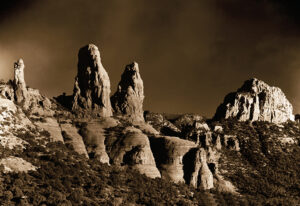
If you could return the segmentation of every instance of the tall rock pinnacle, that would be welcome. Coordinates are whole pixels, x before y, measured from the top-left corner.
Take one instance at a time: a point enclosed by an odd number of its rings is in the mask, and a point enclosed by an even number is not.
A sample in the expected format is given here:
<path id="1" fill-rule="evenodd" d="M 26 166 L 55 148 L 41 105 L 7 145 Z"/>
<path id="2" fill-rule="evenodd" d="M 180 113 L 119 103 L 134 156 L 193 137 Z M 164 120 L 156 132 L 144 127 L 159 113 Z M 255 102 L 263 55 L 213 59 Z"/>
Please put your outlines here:
<path id="1" fill-rule="evenodd" d="M 138 65 L 135 61 L 131 64 L 127 65 L 121 77 L 121 80 L 118 86 L 117 90 L 111 99 L 113 108 L 116 113 L 122 114 L 128 116 L 131 121 L 144 121 L 143 112 L 144 89 L 143 82 L 140 75 Z"/>
<path id="2" fill-rule="evenodd" d="M 27 90 L 25 81 L 24 76 L 24 70 L 25 66 L 23 61 L 24 60 L 20 59 L 14 64 L 14 84 L 15 96 L 17 103 L 21 103 L 22 101 L 26 99 L 27 94 Z"/>
<path id="3" fill-rule="evenodd" d="M 112 116 L 112 112 L 110 98 L 110 80 L 108 75 L 101 62 L 100 53 L 96 45 L 90 44 L 79 50 L 78 59 L 78 73 L 75 81 L 73 98 L 72 111 L 90 111 L 98 114 L 99 116 L 104 117 Z"/>
<path id="4" fill-rule="evenodd" d="M 217 110 L 214 118 L 219 119 L 226 118 L 224 119 L 234 118 L 240 121 L 266 121 L 274 123 L 281 123 L 285 122 L 289 120 L 294 120 L 293 109 L 292 105 L 287 99 L 281 89 L 276 87 L 272 87 L 268 85 L 264 82 L 254 78 L 253 79 L 247 80 L 240 89 L 233 93 L 228 94 L 225 98 L 223 103 L 219 106 Z"/>

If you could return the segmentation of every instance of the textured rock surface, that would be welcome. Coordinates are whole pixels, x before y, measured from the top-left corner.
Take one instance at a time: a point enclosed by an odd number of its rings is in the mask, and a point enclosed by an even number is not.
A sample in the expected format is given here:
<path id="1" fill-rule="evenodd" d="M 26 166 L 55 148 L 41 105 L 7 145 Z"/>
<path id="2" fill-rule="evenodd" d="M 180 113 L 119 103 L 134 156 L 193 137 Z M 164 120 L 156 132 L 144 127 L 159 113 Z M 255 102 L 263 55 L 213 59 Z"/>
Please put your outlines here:
<path id="1" fill-rule="evenodd" d="M 113 127 L 115 127 L 118 123 L 117 121 L 109 117 L 110 118 L 102 118 L 102 119 L 98 121 L 94 121 L 90 122 L 85 125 L 80 129 L 80 133 L 83 137 L 83 140 L 87 149 L 88 154 L 91 158 L 95 158 L 100 161 L 100 162 L 109 164 L 109 157 L 106 151 L 105 141 L 106 137 L 106 129 Z"/>
<path id="2" fill-rule="evenodd" d="M 23 101 L 27 98 L 27 90 L 25 81 L 24 76 L 24 70 L 25 66 L 23 61 L 24 60 L 20 59 L 14 64 L 14 82 L 15 98 L 17 103 L 21 103 Z"/>
<path id="3" fill-rule="evenodd" d="M 128 165 L 136 169 L 141 173 L 147 176 L 152 178 L 161 177 L 159 170 L 157 169 L 155 160 L 150 147 L 150 143 L 148 137 L 144 134 L 139 129 L 132 127 L 126 127 L 121 133 L 119 137 L 114 141 L 110 141 L 109 147 L 112 149 L 109 151 L 109 155 L 113 163 L 119 165 Z"/>
<path id="4" fill-rule="evenodd" d="M 151 146 L 158 168 L 160 171 L 163 178 L 170 180 L 174 182 L 185 182 L 184 175 L 184 156 L 193 148 L 198 147 L 195 143 L 191 141 L 181 139 L 177 137 L 171 137 L 161 136 L 163 137 L 151 138 Z"/>
<path id="5" fill-rule="evenodd" d="M 36 122 L 35 124 L 40 127 L 46 131 L 48 131 L 50 133 L 50 137 L 51 141 L 59 141 L 64 142 L 61 129 L 56 119 L 50 117 L 46 117 L 43 122 Z"/>
<path id="6" fill-rule="evenodd" d="M 54 112 L 52 108 L 52 104 L 50 100 L 46 97 L 40 94 L 39 90 L 30 88 L 28 88 L 27 97 L 24 104 L 23 105 L 23 109 L 27 110 L 30 114 L 34 114 L 38 116 L 53 116 L 55 112 Z"/>
<path id="7" fill-rule="evenodd" d="M 100 52 L 96 46 L 92 44 L 90 44 L 80 49 L 78 56 L 78 73 L 75 81 L 72 107 L 73 111 L 90 111 L 102 117 L 108 117 L 112 115 L 112 112 L 110 98 L 110 80 L 108 75 L 101 62 Z"/>
<path id="8" fill-rule="evenodd" d="M 111 99 L 113 108 L 116 113 L 122 114 L 127 116 L 130 120 L 135 121 L 144 121 L 143 113 L 143 109 L 144 91 L 143 81 L 140 76 L 138 64 L 135 61 L 134 63 L 127 65 L 122 75 L 121 80 L 119 84 L 116 92 Z"/>
<path id="9" fill-rule="evenodd" d="M 76 127 L 71 124 L 66 123 L 60 125 L 64 139 L 64 141 L 66 145 L 68 144 L 72 145 L 72 146 L 77 153 L 85 155 L 88 159 L 88 154 L 84 143 L 82 138 L 78 133 L 78 131 Z"/>
<path id="10" fill-rule="evenodd" d="M 52 104 L 50 100 L 46 97 L 40 94 L 39 90 L 26 87 L 26 83 L 24 77 L 24 69 L 25 67 L 23 59 L 19 59 L 14 65 L 14 80 L 9 82 L 5 84 L 0 84 L 0 97 L 3 98 L 8 99 L 17 103 L 25 110 L 30 114 L 35 114 L 39 116 L 53 116 L 54 112 L 52 109 Z"/>
<path id="11" fill-rule="evenodd" d="M 219 106 L 216 112 L 214 119 L 224 119 L 235 118 L 240 121 L 266 121 L 276 123 L 280 123 L 285 122 L 288 120 L 294 120 L 293 110 L 292 106 L 280 88 L 270 86 L 265 83 L 264 82 L 254 78 L 246 81 L 241 88 L 236 91 L 238 92 L 231 93 L 226 96 L 223 103 Z"/>
<path id="12" fill-rule="evenodd" d="M 29 162 L 28 162 L 23 159 L 18 157 L 10 156 L 11 157 L 4 158 L 0 160 L 0 165 L 4 166 L 4 172 L 26 172 L 30 171 L 35 170 L 38 168 L 36 167 Z"/>
<path id="13" fill-rule="evenodd" d="M 177 127 L 165 118 L 162 114 L 150 112 L 148 111 L 144 113 L 145 119 L 145 121 L 151 125 L 158 131 L 162 134 L 168 136 L 179 136 L 181 132 Z"/>

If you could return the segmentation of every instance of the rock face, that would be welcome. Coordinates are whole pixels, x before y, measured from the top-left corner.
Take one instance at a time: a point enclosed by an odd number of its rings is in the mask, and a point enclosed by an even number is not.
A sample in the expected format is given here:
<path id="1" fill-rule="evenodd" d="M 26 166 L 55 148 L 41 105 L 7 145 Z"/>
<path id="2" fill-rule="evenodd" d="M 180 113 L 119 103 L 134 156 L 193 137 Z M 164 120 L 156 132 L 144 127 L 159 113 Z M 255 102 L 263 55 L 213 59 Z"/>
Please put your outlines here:
<path id="1" fill-rule="evenodd" d="M 197 188 L 199 187 L 205 190 L 213 188 L 213 175 L 210 170 L 207 163 L 206 158 L 206 152 L 203 148 L 200 148 L 196 151 L 196 155 L 194 165 L 194 171 L 191 176 L 191 179 L 190 184 L 195 187 Z"/>
<path id="2" fill-rule="evenodd" d="M 83 137 L 83 140 L 87 149 L 89 156 L 98 160 L 102 163 L 106 163 L 109 164 L 109 157 L 106 151 L 105 138 L 106 140 L 106 131 L 108 128 L 115 127 L 118 123 L 113 119 L 109 117 L 110 118 L 103 118 L 102 120 L 96 121 L 92 121 L 88 123 L 81 128 L 80 133 Z"/>
<path id="3" fill-rule="evenodd" d="M 274 123 L 281 123 L 285 122 L 289 120 L 294 120 L 293 110 L 292 106 L 280 88 L 270 86 L 265 83 L 264 82 L 254 78 L 246 81 L 240 89 L 233 93 L 228 94 L 225 98 L 223 103 L 219 106 L 213 119 L 227 119 L 232 118 L 236 119 L 240 121 L 266 121 Z"/>
<path id="4" fill-rule="evenodd" d="M 165 118 L 162 114 L 150 112 L 148 111 L 144 113 L 145 121 L 151 125 L 158 131 L 163 135 L 170 136 L 179 136 L 181 132 L 177 127 Z"/>
<path id="5" fill-rule="evenodd" d="M 185 177 L 184 179 L 185 174 L 184 167 L 185 167 L 185 163 L 190 164 L 189 161 L 185 161 L 185 157 L 192 149 L 198 147 L 195 143 L 191 141 L 181 139 L 177 137 L 172 137 L 163 136 L 159 137 L 150 139 L 151 143 L 151 147 L 157 164 L 158 168 L 161 172 L 162 178 L 170 180 L 177 183 L 180 182 L 186 182 Z"/>
<path id="6" fill-rule="evenodd" d="M 112 140 L 107 141 L 107 147 L 112 148 L 108 152 L 113 164 L 120 165 L 128 165 L 136 169 L 141 173 L 147 176 L 152 178 L 161 177 L 159 170 L 157 169 L 155 160 L 152 152 L 150 146 L 149 138 L 138 129 L 133 127 L 125 127 L 119 137 L 114 140 L 116 141 L 110 141 Z"/>
<path id="7" fill-rule="evenodd" d="M 24 76 L 24 70 L 25 66 L 23 61 L 24 60 L 20 59 L 14 64 L 14 84 L 15 98 L 17 103 L 21 103 L 22 101 L 26 99 L 27 95 L 27 90 L 25 81 Z"/>
<path id="8" fill-rule="evenodd" d="M 110 80 L 108 75 L 101 62 L 100 53 L 96 45 L 90 44 L 80 49 L 78 56 L 78 73 L 75 81 L 73 98 L 72 109 L 74 111 L 89 111 L 94 113 L 102 117 L 107 117 L 112 116 L 112 112 L 110 98 Z"/>
<path id="9" fill-rule="evenodd" d="M 48 131 L 50 135 L 50 140 L 53 141 L 59 141 L 64 142 L 61 129 L 56 119 L 54 118 L 49 117 L 45 118 L 43 122 L 36 122 L 35 124 L 40 127 L 46 131 Z"/>
<path id="10" fill-rule="evenodd" d="M 69 123 L 65 123 L 60 125 L 65 144 L 67 145 L 69 144 L 73 146 L 74 150 L 78 153 L 83 155 L 88 158 L 88 154 L 84 143 L 82 137 L 79 135 L 76 127 Z"/>
<path id="11" fill-rule="evenodd" d="M 115 111 L 117 113 L 125 115 L 132 121 L 144 121 L 143 112 L 144 89 L 143 82 L 140 75 L 138 65 L 135 61 L 131 64 L 127 65 L 123 74 L 122 75 L 121 80 L 119 84 L 116 92 L 111 99 L 113 108 Z"/>

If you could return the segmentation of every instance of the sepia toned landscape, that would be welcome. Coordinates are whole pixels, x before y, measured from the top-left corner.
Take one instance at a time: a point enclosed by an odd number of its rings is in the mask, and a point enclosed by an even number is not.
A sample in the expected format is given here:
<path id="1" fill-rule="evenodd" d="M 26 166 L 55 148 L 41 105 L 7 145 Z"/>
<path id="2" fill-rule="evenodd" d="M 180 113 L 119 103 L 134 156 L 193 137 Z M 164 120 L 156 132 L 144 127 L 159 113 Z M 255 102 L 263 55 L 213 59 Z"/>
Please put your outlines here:
<path id="1" fill-rule="evenodd" d="M 175 1 L 171 4 L 141 1 L 134 1 L 109 3 L 92 1 L 90 3 L 63 1 L 54 5 L 52 1 L 39 2 L 32 0 L 14 1 L 2 5 L 0 12 L 0 23 L 6 31 L 0 31 L 0 143 L 0 205 L 107 205 L 118 206 L 151 205 L 202 205 L 206 206 L 241 205 L 300 205 L 300 120 L 297 90 L 297 49 L 298 39 L 288 43 L 297 32 L 298 17 L 292 8 L 298 6 L 277 1 L 246 3 L 247 10 L 236 0 L 189 2 Z M 223 28 L 218 19 L 229 20 L 231 15 L 242 17 L 228 22 L 228 31 L 237 30 L 249 35 L 237 38 L 224 31 L 224 38 L 208 39 L 195 37 L 191 22 L 202 25 L 209 32 Z M 167 24 L 174 21 L 185 21 L 188 29 L 180 41 L 176 38 L 185 23 Z M 107 21 L 117 27 L 102 31 L 103 25 L 108 25 L 106 19 L 121 14 L 117 20 Z M 147 31 L 145 35 L 131 34 L 132 30 L 122 30 L 123 23 L 138 32 Z M 130 20 L 121 18 L 130 7 L 133 11 Z M 101 6 L 108 13 L 101 19 L 93 20 L 99 15 Z M 48 24 L 50 33 L 35 31 L 43 28 L 43 23 Z M 144 19 L 136 18 L 141 11 L 148 13 Z M 117 38 L 127 38 L 127 43 L 119 44 Z M 205 21 L 212 15 L 213 26 Z M 57 13 L 47 14 L 52 8 L 57 8 Z M 66 38 L 73 29 L 79 30 Z M 225 53 L 221 58 L 215 51 Z M 18 28 L 23 35 L 13 32 Z M 144 39 L 156 40 L 149 44 Z M 60 25 L 65 33 L 59 34 Z M 278 32 L 283 28 L 289 28 L 284 32 Z M 210 12 L 202 13 L 206 7 Z M 20 21 L 21 17 L 24 21 L 25 28 Z M 156 28 L 159 33 L 149 31 Z M 237 45 L 230 45 L 234 40 Z M 37 13 L 40 19 L 35 19 Z"/>

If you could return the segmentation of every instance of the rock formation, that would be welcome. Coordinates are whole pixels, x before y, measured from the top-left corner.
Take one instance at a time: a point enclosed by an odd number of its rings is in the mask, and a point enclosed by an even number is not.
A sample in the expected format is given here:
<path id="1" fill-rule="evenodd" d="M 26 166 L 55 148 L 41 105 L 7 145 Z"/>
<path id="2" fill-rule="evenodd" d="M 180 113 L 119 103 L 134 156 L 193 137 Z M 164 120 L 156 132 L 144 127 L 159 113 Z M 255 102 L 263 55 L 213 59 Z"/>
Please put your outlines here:
<path id="1" fill-rule="evenodd" d="M 164 115 L 147 111 L 144 113 L 145 121 L 151 125 L 158 131 L 163 135 L 170 136 L 179 136 L 181 132 L 178 128 L 163 116 Z"/>
<path id="2" fill-rule="evenodd" d="M 160 170 L 162 178 L 170 180 L 177 183 L 180 182 L 186 182 L 185 177 L 185 164 L 191 164 L 190 160 L 185 160 L 185 156 L 192 150 L 198 146 L 194 142 L 178 138 L 179 137 L 172 137 L 163 136 L 150 139 L 151 143 L 151 148 L 153 153 L 159 170 Z"/>
<path id="3" fill-rule="evenodd" d="M 14 65 L 14 80 L 0 85 L 0 98 L 4 98 L 15 102 L 21 106 L 25 110 L 30 114 L 35 114 L 39 116 L 53 116 L 54 112 L 52 109 L 52 104 L 50 100 L 46 97 L 40 94 L 39 90 L 30 88 L 26 86 L 26 83 L 24 77 L 24 69 L 25 67 L 23 59 L 19 59 Z"/>
<path id="4" fill-rule="evenodd" d="M 99 160 L 100 162 L 109 164 L 110 160 L 108 155 L 106 151 L 105 138 L 106 140 L 106 130 L 112 127 L 114 127 L 118 125 L 117 121 L 110 117 L 108 118 L 104 118 L 97 121 L 93 121 L 89 122 L 83 126 L 80 130 L 80 134 L 83 136 L 83 140 L 87 149 L 87 151 L 90 157 Z"/>
<path id="5" fill-rule="evenodd" d="M 27 95 L 27 90 L 25 81 L 24 76 L 24 70 L 25 66 L 23 61 L 24 60 L 20 59 L 14 64 L 14 84 L 15 98 L 17 103 L 20 103 L 26 99 Z"/>
<path id="6" fill-rule="evenodd" d="M 74 111 L 89 111 L 94 113 L 102 117 L 107 117 L 112 116 L 112 112 L 110 98 L 110 80 L 108 75 L 101 62 L 100 53 L 96 45 L 90 44 L 80 49 L 78 56 L 78 73 L 75 81 L 73 98 L 72 109 Z"/>
<path id="7" fill-rule="evenodd" d="M 140 75 L 138 65 L 135 61 L 131 64 L 127 65 L 123 74 L 122 75 L 121 80 L 119 84 L 116 92 L 111 99 L 113 108 L 116 113 L 122 114 L 128 117 L 132 122 L 144 121 L 143 112 L 144 89 L 143 82 Z"/>
<path id="8" fill-rule="evenodd" d="M 152 152 L 150 146 L 149 138 L 138 129 L 133 127 L 126 127 L 118 137 L 114 138 L 110 137 L 109 141 L 106 141 L 107 145 L 106 145 L 109 149 L 108 153 L 113 164 L 120 165 L 128 165 L 136 169 L 141 173 L 147 176 L 152 178 L 161 177 L 159 170 L 157 169 L 155 160 Z"/>
<path id="9" fill-rule="evenodd" d="M 232 118 L 236 119 L 240 121 L 266 121 L 274 123 L 280 123 L 285 122 L 289 120 L 294 120 L 293 110 L 292 106 L 280 88 L 270 86 L 265 83 L 264 82 L 254 78 L 246 81 L 240 89 L 233 93 L 228 94 L 225 98 L 223 103 L 219 106 L 213 119 L 227 119 Z"/>
<path id="10" fill-rule="evenodd" d="M 199 187 L 206 190 L 206 189 L 210 189 L 213 188 L 213 175 L 210 170 L 207 164 L 206 157 L 206 152 L 203 148 L 200 148 L 196 151 L 196 155 L 194 163 L 194 171 L 191 176 L 191 179 L 190 184 L 195 187 L 197 188 Z"/>
<path id="11" fill-rule="evenodd" d="M 62 123 L 64 124 L 60 124 L 61 129 L 63 138 L 66 145 L 72 145 L 73 149 L 79 154 L 81 154 L 88 158 L 88 154 L 84 143 L 82 138 L 83 137 L 79 135 L 76 127 L 69 123 Z"/>
<path id="12" fill-rule="evenodd" d="M 56 119 L 54 118 L 49 117 L 45 118 L 43 122 L 37 121 L 39 122 L 35 122 L 36 125 L 40 127 L 46 131 L 48 131 L 50 135 L 50 140 L 53 141 L 59 141 L 64 142 L 61 129 Z"/>

